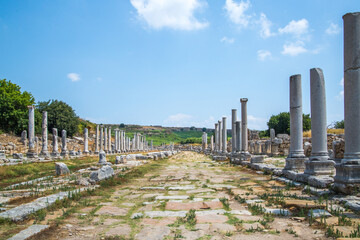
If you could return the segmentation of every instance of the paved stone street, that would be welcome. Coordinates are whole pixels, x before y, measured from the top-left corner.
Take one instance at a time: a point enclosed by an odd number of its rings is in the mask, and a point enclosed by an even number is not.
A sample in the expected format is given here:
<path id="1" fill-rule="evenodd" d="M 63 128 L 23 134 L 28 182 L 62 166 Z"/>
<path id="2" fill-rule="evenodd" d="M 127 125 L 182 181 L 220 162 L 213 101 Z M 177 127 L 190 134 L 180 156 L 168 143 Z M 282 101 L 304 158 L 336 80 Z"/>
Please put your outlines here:
<path id="1" fill-rule="evenodd" d="M 296 218 L 293 214 L 308 208 L 310 209 L 324 208 L 324 204 L 305 194 L 299 189 L 271 180 L 271 176 L 258 174 L 246 168 L 215 162 L 204 155 L 192 152 L 182 152 L 169 159 L 159 167 L 157 171 L 146 174 L 144 178 L 137 178 L 127 184 L 117 187 L 110 192 L 104 193 L 104 197 L 94 197 L 90 199 L 89 206 L 82 209 L 67 218 L 57 226 L 39 236 L 40 239 L 174 239 L 178 238 L 189 239 L 261 239 L 265 238 L 270 239 L 326 239 L 324 232 L 316 222 L 315 215 L 311 227 L 306 219 L 298 214 Z M 330 224 L 335 220 L 330 217 L 326 223 Z M 48 218 L 42 223 L 49 223 Z M 280 207 L 286 205 L 290 208 Z M 342 226 L 343 230 L 348 227 Z"/>

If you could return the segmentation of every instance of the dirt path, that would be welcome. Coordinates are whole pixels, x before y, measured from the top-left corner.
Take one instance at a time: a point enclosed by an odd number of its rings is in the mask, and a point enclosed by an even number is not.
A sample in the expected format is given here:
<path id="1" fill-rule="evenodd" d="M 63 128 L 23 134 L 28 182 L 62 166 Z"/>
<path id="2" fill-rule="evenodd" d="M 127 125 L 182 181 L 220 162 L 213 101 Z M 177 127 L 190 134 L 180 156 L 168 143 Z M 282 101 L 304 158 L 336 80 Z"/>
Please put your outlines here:
<path id="1" fill-rule="evenodd" d="M 64 212 L 60 210 L 49 216 L 42 222 L 47 223 L 58 217 L 58 225 L 36 239 L 164 239 L 275 239 L 325 239 L 324 230 L 314 226 L 309 226 L 309 222 L 302 217 L 286 216 L 289 212 L 280 207 L 286 200 L 293 199 L 300 201 L 291 208 L 293 213 L 302 201 L 297 196 L 312 197 L 302 194 L 300 190 L 271 180 L 271 176 L 261 175 L 242 167 L 232 166 L 226 163 L 218 163 L 201 154 L 190 152 L 183 152 L 161 163 L 156 170 L 142 177 L 134 179 L 128 183 L 103 192 L 100 196 L 88 197 L 84 207 L 64 218 Z M 280 215 L 264 214 L 265 210 Z"/>

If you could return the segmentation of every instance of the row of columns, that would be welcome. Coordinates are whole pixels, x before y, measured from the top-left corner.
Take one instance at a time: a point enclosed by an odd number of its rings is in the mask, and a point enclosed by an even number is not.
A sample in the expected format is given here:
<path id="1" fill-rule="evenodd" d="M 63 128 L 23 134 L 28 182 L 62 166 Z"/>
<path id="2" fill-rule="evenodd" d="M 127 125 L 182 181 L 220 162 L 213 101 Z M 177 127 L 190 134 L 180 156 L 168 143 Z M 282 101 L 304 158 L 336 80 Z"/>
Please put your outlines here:
<path id="1" fill-rule="evenodd" d="M 134 150 L 141 151 L 149 149 L 149 143 L 147 142 L 145 137 L 137 133 L 134 138 L 133 149 L 131 147 L 131 139 L 126 136 L 125 132 L 115 128 L 115 143 L 113 149 L 111 138 L 111 128 L 106 128 L 106 127 L 97 125 L 95 137 L 95 153 L 97 154 L 102 151 L 109 153 L 115 152 L 116 153 Z M 42 148 L 39 155 L 46 158 L 51 157 L 67 156 L 69 153 L 66 140 L 67 136 L 66 130 L 62 130 L 61 135 L 62 147 L 60 153 L 58 150 L 58 130 L 55 128 L 52 129 L 53 137 L 52 141 L 53 149 L 50 155 L 48 148 L 48 128 L 47 113 L 45 110 L 42 114 Z M 29 113 L 28 136 L 29 145 L 27 155 L 28 158 L 38 158 L 35 141 L 35 106 L 28 106 Z M 84 128 L 84 145 L 83 154 L 89 154 L 88 128 Z M 22 138 L 26 139 L 26 131 L 26 129 L 22 134 Z M 150 149 L 153 149 L 153 142 L 151 141 Z"/>

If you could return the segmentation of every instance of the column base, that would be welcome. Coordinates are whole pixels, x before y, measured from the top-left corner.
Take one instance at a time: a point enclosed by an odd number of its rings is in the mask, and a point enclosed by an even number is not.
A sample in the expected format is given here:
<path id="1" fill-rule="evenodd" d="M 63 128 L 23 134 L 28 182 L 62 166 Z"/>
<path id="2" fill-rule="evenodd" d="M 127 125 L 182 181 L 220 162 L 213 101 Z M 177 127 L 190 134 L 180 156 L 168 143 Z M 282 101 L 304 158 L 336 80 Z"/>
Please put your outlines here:
<path id="1" fill-rule="evenodd" d="M 240 155 L 240 161 L 250 161 L 251 158 L 251 154 L 248 152 L 241 152 Z"/>
<path id="2" fill-rule="evenodd" d="M 60 153 L 58 152 L 52 152 L 51 155 L 51 157 L 60 157 Z"/>
<path id="3" fill-rule="evenodd" d="M 311 175 L 333 175 L 335 170 L 334 168 L 335 162 L 330 160 L 318 160 L 320 161 L 314 160 L 307 160 L 309 161 L 305 161 L 305 169 L 304 174 Z"/>
<path id="4" fill-rule="evenodd" d="M 292 157 L 287 157 L 286 159 L 286 163 L 284 169 L 284 170 L 297 171 L 304 171 L 305 169 L 305 161 L 306 161 L 309 159 L 305 157 L 300 157 L 296 158 Z"/>
<path id="5" fill-rule="evenodd" d="M 27 158 L 38 158 L 38 156 L 36 152 L 27 152 L 26 154 Z"/>
<path id="6" fill-rule="evenodd" d="M 359 191 L 360 187 L 360 163 L 359 165 L 355 159 L 353 162 L 347 159 L 348 162 L 337 164 L 335 165 L 336 171 L 335 182 L 333 188 L 334 186 L 335 191 L 341 192 L 347 194 L 351 194 L 357 191 Z"/>
<path id="7" fill-rule="evenodd" d="M 69 154 L 68 151 L 63 151 L 59 154 L 63 157 L 69 156 L 67 155 Z"/>

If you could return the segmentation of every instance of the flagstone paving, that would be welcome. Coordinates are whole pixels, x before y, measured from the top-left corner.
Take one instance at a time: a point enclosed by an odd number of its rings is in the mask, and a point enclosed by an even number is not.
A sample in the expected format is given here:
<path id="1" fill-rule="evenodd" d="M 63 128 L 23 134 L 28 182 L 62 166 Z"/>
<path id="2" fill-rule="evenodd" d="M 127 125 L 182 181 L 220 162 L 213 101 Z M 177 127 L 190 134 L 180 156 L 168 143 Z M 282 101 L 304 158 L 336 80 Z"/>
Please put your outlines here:
<path id="1" fill-rule="evenodd" d="M 324 200 L 304 193 L 301 188 L 294 187 L 272 180 L 271 176 L 258 174 L 251 170 L 238 166 L 232 166 L 227 163 L 218 163 L 201 154 L 190 152 L 182 152 L 166 160 L 168 161 L 156 170 L 122 185 L 105 192 L 103 197 L 95 198 L 88 206 L 69 216 L 51 230 L 41 235 L 36 239 L 67 239 L 71 240 L 80 239 L 168 239 L 265 239 L 330 239 L 325 236 L 326 229 L 323 224 L 323 216 L 316 220 L 311 209 L 316 210 L 315 214 L 321 213 L 326 206 Z M 335 217 L 336 211 L 330 212 L 335 216 L 329 217 L 329 223 L 336 225 L 335 232 L 337 228 L 347 234 L 355 229 L 354 225 L 359 216 L 353 214 L 346 224 L 340 224 Z M 46 218 L 41 224 L 52 224 Z"/>

